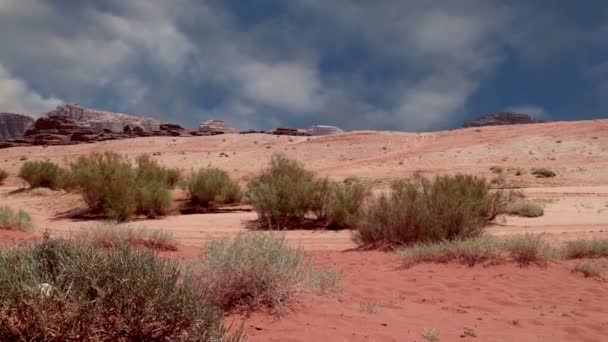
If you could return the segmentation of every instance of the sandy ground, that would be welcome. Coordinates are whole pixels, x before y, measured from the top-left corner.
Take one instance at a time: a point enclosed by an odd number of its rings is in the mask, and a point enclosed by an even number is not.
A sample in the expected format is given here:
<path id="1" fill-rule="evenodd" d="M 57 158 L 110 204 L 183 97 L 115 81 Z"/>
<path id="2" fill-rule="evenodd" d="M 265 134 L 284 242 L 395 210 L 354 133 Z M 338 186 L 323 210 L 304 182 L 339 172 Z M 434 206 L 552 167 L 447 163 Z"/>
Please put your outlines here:
<path id="1" fill-rule="evenodd" d="M 500 217 L 487 231 L 495 236 L 530 232 L 544 235 L 548 240 L 561 241 L 584 237 L 608 238 L 608 120 L 587 121 L 466 129 L 431 133 L 355 132 L 325 137 L 292 137 L 255 134 L 183 138 L 144 138 L 60 147 L 31 147 L 0 150 L 0 168 L 12 174 L 0 189 L 0 204 L 31 212 L 36 229 L 33 233 L 0 232 L 0 246 L 38 237 L 46 230 L 56 234 L 67 234 L 99 223 L 62 218 L 66 213 L 84 206 L 78 195 L 45 189 L 27 190 L 15 175 L 26 160 L 49 160 L 64 164 L 80 155 L 108 150 L 134 157 L 143 153 L 151 154 L 162 163 L 188 172 L 209 165 L 222 168 L 243 181 L 260 170 L 274 152 L 282 152 L 301 161 L 320 175 L 339 180 L 351 176 L 362 178 L 382 191 L 391 179 L 412 176 L 416 171 L 428 175 L 447 173 L 466 173 L 496 177 L 489 167 L 501 166 L 507 186 L 520 188 L 530 199 L 544 203 L 545 215 L 539 218 Z M 355 247 L 349 231 L 294 231 L 278 232 L 294 246 L 303 246 L 320 265 L 332 265 L 342 271 L 344 292 L 333 298 L 308 298 L 292 313 L 278 321 L 262 315 L 254 316 L 245 323 L 252 341 L 424 341 L 420 333 L 426 328 L 438 328 L 442 341 L 470 340 L 497 341 L 605 341 L 608 334 L 608 312 L 602 304 L 608 299 L 607 283 L 572 275 L 567 264 L 555 263 L 546 268 L 533 267 L 521 268 L 511 265 L 472 268 L 450 265 L 424 265 L 404 270 L 392 254 L 376 252 L 342 252 Z M 253 211 L 238 211 L 227 213 L 170 216 L 157 220 L 136 221 L 131 224 L 171 231 L 178 240 L 182 257 L 193 258 L 210 238 L 233 236 L 245 230 L 248 223 L 256 217 Z M 535 178 L 529 171 L 540 166 L 556 170 L 557 177 L 545 179 Z M 466 327 L 478 331 L 479 338 L 460 337 Z"/>

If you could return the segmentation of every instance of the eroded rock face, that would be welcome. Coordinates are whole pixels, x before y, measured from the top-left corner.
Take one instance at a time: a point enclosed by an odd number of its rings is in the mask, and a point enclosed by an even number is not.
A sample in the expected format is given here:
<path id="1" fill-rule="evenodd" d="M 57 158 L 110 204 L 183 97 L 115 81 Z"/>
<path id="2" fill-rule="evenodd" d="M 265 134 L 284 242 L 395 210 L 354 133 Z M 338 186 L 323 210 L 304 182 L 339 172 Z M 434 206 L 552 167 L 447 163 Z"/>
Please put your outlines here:
<path id="1" fill-rule="evenodd" d="M 535 119 L 529 115 L 525 114 L 516 113 L 510 112 L 502 112 L 484 116 L 478 119 L 464 123 L 463 128 L 474 127 L 490 126 L 505 125 L 526 124 L 537 123 L 541 123 L 545 121 Z"/>
<path id="2" fill-rule="evenodd" d="M 3 141 L 11 139 L 17 139 L 22 138 L 26 130 L 30 128 L 34 122 L 33 118 L 29 116 L 24 114 L 6 113 L 0 113 L 0 141 Z"/>
<path id="3" fill-rule="evenodd" d="M 227 125 L 224 121 L 220 120 L 209 120 L 200 124 L 199 128 L 199 132 L 204 135 L 226 134 L 233 133 L 238 133 L 238 131 L 231 127 Z"/>
<path id="4" fill-rule="evenodd" d="M 160 121 L 150 118 L 133 116 L 125 114 L 97 110 L 83 107 L 78 105 L 68 104 L 58 107 L 54 110 L 43 115 L 49 118 L 61 117 L 70 119 L 80 127 L 88 128 L 101 133 L 104 129 L 119 133 L 123 131 L 125 126 L 129 126 L 132 128 L 138 127 L 147 132 L 160 131 Z"/>

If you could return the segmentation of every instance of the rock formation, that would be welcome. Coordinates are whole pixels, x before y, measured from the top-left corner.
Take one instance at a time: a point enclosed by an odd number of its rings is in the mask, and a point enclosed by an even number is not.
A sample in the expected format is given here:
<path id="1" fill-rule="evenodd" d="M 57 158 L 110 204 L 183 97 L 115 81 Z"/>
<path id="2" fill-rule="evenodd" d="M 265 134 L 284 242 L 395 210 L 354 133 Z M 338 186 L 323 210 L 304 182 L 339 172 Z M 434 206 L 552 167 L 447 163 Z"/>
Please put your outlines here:
<path id="1" fill-rule="evenodd" d="M 12 139 L 22 138 L 25 131 L 33 125 L 34 119 L 27 115 L 22 114 L 6 113 L 0 113 L 0 141 Z"/>
<path id="2" fill-rule="evenodd" d="M 463 125 L 464 128 L 473 127 L 491 126 L 504 125 L 527 124 L 536 123 L 540 123 L 544 121 L 534 119 L 530 115 L 510 112 L 501 112 L 498 113 L 487 115 L 472 121 L 466 122 Z"/>
<path id="3" fill-rule="evenodd" d="M 199 129 L 199 133 L 202 135 L 214 135 L 219 134 L 238 133 L 238 131 L 226 125 L 224 121 L 220 120 L 209 120 L 200 124 Z"/>
<path id="4" fill-rule="evenodd" d="M 50 118 L 62 117 L 70 119 L 80 127 L 87 128 L 97 132 L 102 132 L 104 129 L 119 133 L 122 132 L 125 126 L 130 126 L 131 128 L 138 127 L 147 132 L 151 132 L 160 130 L 160 122 L 154 119 L 145 117 L 138 117 L 125 114 L 97 110 L 83 107 L 78 105 L 67 104 L 58 107 L 54 110 L 43 115 Z"/>
<path id="5" fill-rule="evenodd" d="M 293 128 L 275 128 L 272 133 L 272 134 L 277 135 L 282 135 L 301 136 L 311 136 L 311 134 L 308 130 L 304 130 Z"/>
<path id="6" fill-rule="evenodd" d="M 336 134 L 344 132 L 343 131 L 343 130 L 334 126 L 322 125 L 315 125 L 310 128 L 309 131 L 312 136 L 319 136 Z"/>

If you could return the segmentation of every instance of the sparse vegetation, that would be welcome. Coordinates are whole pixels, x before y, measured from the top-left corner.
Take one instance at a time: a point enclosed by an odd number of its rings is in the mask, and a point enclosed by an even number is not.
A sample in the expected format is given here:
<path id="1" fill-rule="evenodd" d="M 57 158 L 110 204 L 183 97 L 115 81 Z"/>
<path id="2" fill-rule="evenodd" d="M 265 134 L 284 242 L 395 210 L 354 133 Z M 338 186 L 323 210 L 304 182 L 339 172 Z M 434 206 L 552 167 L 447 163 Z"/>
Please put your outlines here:
<path id="1" fill-rule="evenodd" d="M 7 206 L 0 206 L 0 229 L 5 230 L 13 230 L 26 231 L 31 229 L 32 225 L 31 221 L 32 221 L 30 214 L 22 210 L 16 211 Z"/>
<path id="2" fill-rule="evenodd" d="M 144 154 L 139 156 L 136 161 L 137 165 L 137 177 L 142 180 L 159 181 L 164 183 L 168 188 L 173 189 L 181 181 L 181 174 L 179 170 L 175 168 L 167 168 L 162 166 L 148 155 Z"/>
<path id="3" fill-rule="evenodd" d="M 235 203 L 241 200 L 242 194 L 239 184 L 230 178 L 226 171 L 215 168 L 206 168 L 200 170 L 192 176 L 187 182 L 186 188 L 191 204 L 203 207 L 209 207 L 213 202 L 224 203 Z"/>
<path id="4" fill-rule="evenodd" d="M 543 216 L 544 212 L 543 208 L 540 204 L 528 201 L 523 201 L 519 202 L 512 203 L 506 206 L 505 211 L 506 214 L 532 218 L 537 217 Z"/>
<path id="5" fill-rule="evenodd" d="M 111 223 L 99 225 L 91 228 L 79 230 L 73 237 L 75 241 L 100 245 L 106 248 L 118 247 L 123 244 L 126 243 L 134 247 L 144 247 L 152 250 L 167 251 L 177 251 L 177 243 L 172 234 L 166 231 L 143 228 L 138 228 L 130 226 L 121 226 Z"/>
<path id="6" fill-rule="evenodd" d="M 451 241 L 444 241 L 432 243 L 418 244 L 398 249 L 397 253 L 408 267 L 423 262 L 430 262 L 441 263 L 454 262 L 466 264 L 470 266 L 481 263 L 488 262 L 496 262 L 505 258 L 504 247 L 504 241 L 491 237 L 482 237 Z"/>
<path id="7" fill-rule="evenodd" d="M 572 272 L 577 272 L 583 274 L 585 278 L 589 278 L 589 277 L 593 278 L 602 279 L 602 269 L 598 262 L 594 261 L 585 261 L 575 265 L 572 269 Z"/>
<path id="8" fill-rule="evenodd" d="M 556 251 L 548 243 L 538 236 L 530 234 L 524 234 L 522 235 L 516 235 L 506 239 L 504 247 L 506 251 L 508 251 L 511 257 L 515 261 L 522 265 L 528 265 L 533 263 L 540 264 L 545 264 L 550 259 L 556 255 Z"/>
<path id="9" fill-rule="evenodd" d="M 463 336 L 473 337 L 473 338 L 477 337 L 477 333 L 475 329 L 471 328 L 466 328 L 465 327 Z"/>
<path id="10" fill-rule="evenodd" d="M 223 326 L 223 313 L 211 304 L 197 286 L 191 273 L 184 270 L 177 262 L 162 258 L 149 251 L 136 250 L 128 245 L 117 246 L 109 249 L 94 245 L 82 245 L 46 237 L 42 242 L 0 251 L 0 336 L 6 340 L 42 341 L 95 340 L 125 341 L 129 340 L 180 341 L 239 341 L 244 339 L 237 333 L 231 336 Z"/>
<path id="11" fill-rule="evenodd" d="M 327 227 L 352 228 L 356 227 L 362 216 L 363 208 L 365 201 L 370 195 L 370 190 L 367 185 L 360 183 L 354 183 L 349 185 L 339 184 L 333 184 L 327 211 L 326 222 Z"/>
<path id="12" fill-rule="evenodd" d="M 46 161 L 28 161 L 23 164 L 19 173 L 19 177 L 26 181 L 31 188 L 44 187 L 55 189 L 63 188 L 66 171 L 56 164 Z"/>
<path id="13" fill-rule="evenodd" d="M 552 170 L 545 168 L 537 168 L 539 169 L 535 169 L 532 171 L 532 175 L 534 175 L 538 178 L 546 178 L 555 177 L 556 175 L 556 173 Z"/>
<path id="14" fill-rule="evenodd" d="M 596 239 L 598 240 L 576 240 L 567 242 L 564 246 L 562 250 L 562 254 L 565 259 L 592 258 L 608 257 L 608 240 Z"/>
<path id="15" fill-rule="evenodd" d="M 368 303 L 362 303 L 360 306 L 361 311 L 371 314 L 372 314 L 376 313 L 380 311 L 381 307 L 379 304 L 373 303 Z"/>
<path id="16" fill-rule="evenodd" d="M 437 329 L 433 328 L 429 328 L 424 331 L 422 335 L 427 341 L 436 342 L 440 340 L 439 333 L 439 332 Z"/>
<path id="17" fill-rule="evenodd" d="M 401 181 L 393 182 L 391 194 L 383 194 L 372 203 L 364 214 L 354 239 L 360 244 L 374 244 L 394 246 L 411 244 L 418 242 L 428 242 L 469 238 L 481 235 L 484 229 L 504 208 L 512 199 L 512 194 L 501 190 L 491 191 L 488 183 L 482 178 L 464 175 L 440 176 L 432 181 L 418 175 L 415 182 Z"/>
<path id="18" fill-rule="evenodd" d="M 222 240 L 211 241 L 205 248 L 201 267 L 202 281 L 211 301 L 225 310 L 249 310 L 256 307 L 263 306 L 268 307 L 272 313 L 279 315 L 291 306 L 301 293 L 305 291 L 316 291 L 322 293 L 336 291 L 339 287 L 339 278 L 336 272 L 330 269 L 321 271 L 315 270 L 302 250 L 290 248 L 284 240 L 267 234 L 259 233 L 240 234 L 232 242 L 226 239 Z"/>
<path id="19" fill-rule="evenodd" d="M 0 185 L 2 185 L 4 181 L 8 178 L 9 174 L 4 170 L 0 169 Z"/>

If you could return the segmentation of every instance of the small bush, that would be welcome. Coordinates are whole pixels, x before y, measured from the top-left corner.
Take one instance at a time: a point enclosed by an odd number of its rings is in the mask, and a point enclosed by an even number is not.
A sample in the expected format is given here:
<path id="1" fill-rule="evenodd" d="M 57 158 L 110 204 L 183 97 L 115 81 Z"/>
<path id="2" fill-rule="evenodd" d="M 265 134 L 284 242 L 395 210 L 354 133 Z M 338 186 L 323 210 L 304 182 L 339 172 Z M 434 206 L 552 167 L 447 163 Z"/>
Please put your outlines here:
<path id="1" fill-rule="evenodd" d="M 30 186 L 31 188 L 44 187 L 55 189 L 62 188 L 66 174 L 65 170 L 52 162 L 42 161 L 28 161 L 23 164 L 19 173 L 19 177 L 26 181 Z"/>
<path id="2" fill-rule="evenodd" d="M 211 301 L 225 310 L 243 309 L 247 310 L 261 305 L 266 306 L 275 314 L 280 314 L 290 307 L 303 291 L 310 291 L 329 292 L 337 289 L 339 280 L 336 273 L 330 270 L 316 271 L 311 265 L 310 261 L 301 249 L 291 249 L 284 240 L 262 233 L 239 234 L 232 242 L 226 239 L 209 242 L 205 248 L 201 267 L 202 281 Z"/>
<path id="3" fill-rule="evenodd" d="M 8 206 L 0 206 L 0 229 L 7 230 L 15 230 L 26 231 L 31 229 L 32 225 L 31 221 L 32 221 L 31 217 L 26 211 L 20 210 L 16 212 Z"/>
<path id="4" fill-rule="evenodd" d="M 138 179 L 142 180 L 162 182 L 170 189 L 174 188 L 179 182 L 181 179 L 181 174 L 178 169 L 170 168 L 166 168 L 162 166 L 148 155 L 144 154 L 139 156 L 136 161 L 137 165 L 137 175 Z"/>
<path id="5" fill-rule="evenodd" d="M 356 227 L 362 216 L 364 203 L 370 195 L 369 187 L 360 183 L 353 183 L 349 185 L 339 184 L 335 184 L 328 204 L 326 221 L 329 227 L 346 228 L 352 228 Z"/>
<path id="6" fill-rule="evenodd" d="M 491 237 L 478 237 L 478 238 L 422 244 L 416 244 L 412 246 L 398 249 L 397 253 L 408 266 L 424 262 L 446 263 L 451 262 L 463 263 L 472 266 L 479 263 L 488 262 L 495 262 L 504 258 L 504 241 Z"/>
<path id="7" fill-rule="evenodd" d="M 96 153 L 88 156 L 82 156 L 70 165 L 70 187 L 76 188 L 80 190 L 87 205 L 93 210 L 101 210 L 110 218 L 119 221 L 128 221 L 137 210 L 137 173 L 125 158 L 117 154 L 107 152 L 103 154 Z"/>
<path id="8" fill-rule="evenodd" d="M 556 252 L 548 243 L 538 236 L 530 234 L 526 234 L 522 235 L 518 235 L 505 239 L 505 249 L 515 261 L 522 265 L 528 265 L 532 263 L 544 264 L 551 258 L 555 256 Z"/>
<path id="9" fill-rule="evenodd" d="M 248 182 L 248 199 L 258 214 L 260 220 L 269 228 L 276 228 L 280 229 L 292 225 L 296 225 L 302 222 L 307 214 L 316 206 L 318 210 L 319 204 L 314 201 L 319 197 L 316 193 L 319 188 L 319 183 L 311 172 L 307 170 L 298 162 L 280 154 L 276 154 L 271 157 L 270 166 Z"/>
<path id="10" fill-rule="evenodd" d="M 572 268 L 572 272 L 577 272 L 583 274 L 585 278 L 595 278 L 602 279 L 602 270 L 600 265 L 596 262 L 589 261 L 585 261 L 577 264 Z"/>
<path id="11" fill-rule="evenodd" d="M 539 217 L 544 215 L 544 210 L 542 206 L 536 203 L 532 202 L 524 201 L 526 202 L 518 202 L 512 203 L 506 206 L 505 211 L 506 214 L 532 218 Z"/>
<path id="12" fill-rule="evenodd" d="M 230 336 L 223 324 L 222 312 L 209 303 L 189 272 L 184 271 L 177 262 L 162 258 L 151 252 L 137 250 L 127 245 L 108 249 L 94 245 L 82 245 L 46 237 L 41 243 L 0 251 L 0 332 L 3 340 L 44 341 L 48 340 L 59 341 L 85 340 L 90 341 L 128 341 L 135 340 L 158 341 L 238 341 L 243 339 L 238 335 Z"/>
<path id="13" fill-rule="evenodd" d="M 214 168 L 201 169 L 188 180 L 187 187 L 188 194 L 191 204 L 204 207 L 210 206 L 212 202 L 233 203 L 240 201 L 241 197 L 241 192 L 240 187 L 236 181 L 232 180 L 226 172 L 220 169 Z"/>
<path id="14" fill-rule="evenodd" d="M 532 171 L 532 174 L 536 176 L 538 178 L 546 178 L 555 177 L 556 175 L 556 173 L 552 170 L 544 168 L 540 168 Z"/>
<path id="15" fill-rule="evenodd" d="M 140 183 L 136 193 L 136 201 L 137 205 L 135 213 L 147 216 L 149 218 L 155 218 L 166 214 L 171 206 L 171 196 L 167 184 L 163 182 L 155 180 L 147 181 L 143 180 L 139 180 Z"/>
<path id="16" fill-rule="evenodd" d="M 574 240 L 566 243 L 562 250 L 562 256 L 566 259 L 593 258 L 608 257 L 608 240 Z"/>
<path id="17" fill-rule="evenodd" d="M 155 230 L 144 228 L 136 228 L 129 226 L 120 226 L 113 224 L 105 224 L 78 231 L 74 236 L 75 241 L 95 244 L 100 245 L 106 248 L 118 247 L 126 243 L 134 247 L 142 247 L 154 250 L 167 251 L 177 251 L 177 243 L 170 232 L 159 230 Z"/>
<path id="18" fill-rule="evenodd" d="M 0 185 L 2 185 L 4 181 L 8 178 L 9 174 L 5 171 L 1 169 L 0 170 Z"/>
<path id="19" fill-rule="evenodd" d="M 360 244 L 406 245 L 418 242 L 428 242 L 469 238 L 481 235 L 484 229 L 504 208 L 512 200 L 513 194 L 501 191 L 491 191 L 490 186 L 484 179 L 465 175 L 439 176 L 433 182 L 419 175 L 414 182 L 400 181 L 393 183 L 391 195 L 383 194 L 372 203 L 364 214 L 355 236 L 355 241 Z"/>

